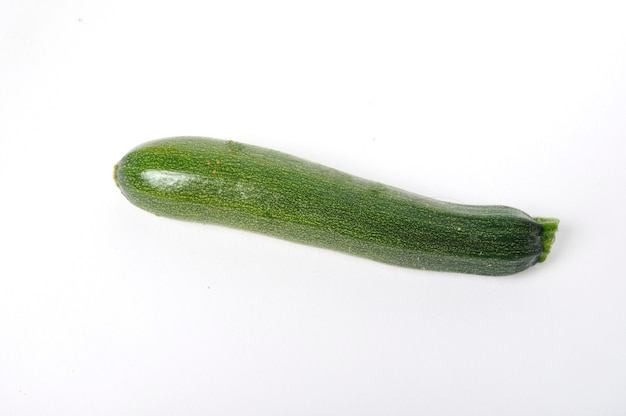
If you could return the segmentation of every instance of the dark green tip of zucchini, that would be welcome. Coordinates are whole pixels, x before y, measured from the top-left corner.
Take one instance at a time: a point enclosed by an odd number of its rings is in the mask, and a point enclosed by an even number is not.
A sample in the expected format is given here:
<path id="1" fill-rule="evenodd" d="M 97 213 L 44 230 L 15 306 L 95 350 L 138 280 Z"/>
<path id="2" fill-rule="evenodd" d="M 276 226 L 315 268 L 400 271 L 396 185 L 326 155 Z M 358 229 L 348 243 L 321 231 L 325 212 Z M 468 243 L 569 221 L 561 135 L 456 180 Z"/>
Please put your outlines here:
<path id="1" fill-rule="evenodd" d="M 533 219 L 543 226 L 543 231 L 541 236 L 541 240 L 544 248 L 544 252 L 540 256 L 538 260 L 539 262 L 543 262 L 547 257 L 550 251 L 552 245 L 555 240 L 555 235 L 558 229 L 559 220 L 555 218 L 548 218 L 536 217 Z"/>

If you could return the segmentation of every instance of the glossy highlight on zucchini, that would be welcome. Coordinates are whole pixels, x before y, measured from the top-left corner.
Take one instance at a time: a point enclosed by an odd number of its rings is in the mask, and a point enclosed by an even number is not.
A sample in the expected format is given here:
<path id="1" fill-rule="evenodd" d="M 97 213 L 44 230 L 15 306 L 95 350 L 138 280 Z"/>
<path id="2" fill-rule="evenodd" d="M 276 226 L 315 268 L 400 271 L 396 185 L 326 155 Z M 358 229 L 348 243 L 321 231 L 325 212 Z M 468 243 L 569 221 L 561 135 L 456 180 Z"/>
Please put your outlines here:
<path id="1" fill-rule="evenodd" d="M 558 220 L 553 218 L 531 217 L 520 210 L 503 206 L 472 206 L 439 201 L 361 178 L 287 154 L 264 148 L 231 141 L 198 137 L 173 137 L 149 142 L 135 148 L 125 155 L 114 168 L 114 179 L 122 194 L 133 204 L 156 215 L 188 221 L 216 224 L 272 236 L 295 242 L 334 250 L 398 266 L 420 269 L 496 276 L 517 273 L 546 259 L 558 228 Z"/>

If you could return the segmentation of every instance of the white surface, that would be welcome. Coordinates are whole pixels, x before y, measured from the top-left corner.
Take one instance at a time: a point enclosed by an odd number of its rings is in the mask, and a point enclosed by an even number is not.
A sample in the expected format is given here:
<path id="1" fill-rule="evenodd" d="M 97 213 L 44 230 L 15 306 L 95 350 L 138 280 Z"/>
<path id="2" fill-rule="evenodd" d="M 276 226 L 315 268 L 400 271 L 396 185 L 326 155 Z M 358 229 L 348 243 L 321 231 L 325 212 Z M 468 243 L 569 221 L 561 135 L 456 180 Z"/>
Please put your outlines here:
<path id="1" fill-rule="evenodd" d="M 0 415 L 626 415 L 626 277 L 625 268 L 626 13 L 618 1 L 452 2 L 263 1 L 197 2 L 109 1 L 105 2 L 4 0 L 0 5 L 0 172 L 2 180 L 0 290 Z M 512 205 L 536 216 L 559 216 L 562 225 L 548 261 L 509 279 L 404 270 L 338 254 L 217 227 L 194 225 L 158 218 L 129 205 L 112 183 L 112 165 L 131 148 L 150 139 L 187 134 L 232 139 L 281 150 L 362 176 L 434 197 L 468 203 Z"/>

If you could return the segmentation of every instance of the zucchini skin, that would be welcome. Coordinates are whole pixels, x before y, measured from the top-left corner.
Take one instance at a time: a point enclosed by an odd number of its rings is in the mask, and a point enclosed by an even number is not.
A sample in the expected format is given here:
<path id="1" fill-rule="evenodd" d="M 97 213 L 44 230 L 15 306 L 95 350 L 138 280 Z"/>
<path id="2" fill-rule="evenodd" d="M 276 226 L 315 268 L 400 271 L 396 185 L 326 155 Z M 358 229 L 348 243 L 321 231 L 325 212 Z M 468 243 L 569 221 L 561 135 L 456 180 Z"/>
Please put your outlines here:
<path id="1" fill-rule="evenodd" d="M 114 178 L 123 195 L 133 204 L 156 215 L 188 221 L 216 224 L 264 234 L 295 242 L 339 251 L 402 267 L 493 276 L 517 273 L 546 258 L 558 227 L 558 220 L 550 218 L 532 218 L 520 210 L 503 206 L 470 206 L 439 201 L 361 178 L 277 151 L 231 141 L 198 137 L 175 137 L 148 142 L 128 152 L 114 168 Z"/>

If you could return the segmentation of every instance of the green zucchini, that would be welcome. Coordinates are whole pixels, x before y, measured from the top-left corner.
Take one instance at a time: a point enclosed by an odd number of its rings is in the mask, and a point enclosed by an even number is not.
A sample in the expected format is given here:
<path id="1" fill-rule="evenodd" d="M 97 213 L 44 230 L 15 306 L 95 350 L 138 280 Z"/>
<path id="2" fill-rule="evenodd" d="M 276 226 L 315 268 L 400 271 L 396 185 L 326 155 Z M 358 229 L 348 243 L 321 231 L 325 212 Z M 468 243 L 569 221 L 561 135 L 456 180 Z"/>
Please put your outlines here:
<path id="1" fill-rule="evenodd" d="M 277 151 L 230 141 L 196 137 L 175 137 L 148 142 L 132 150 L 121 159 L 114 169 L 114 178 L 123 195 L 136 206 L 160 216 L 190 221 L 217 224 L 269 235 L 291 241 L 340 251 L 393 265 L 421 269 L 487 275 L 509 275 L 523 270 L 545 259 L 553 243 L 559 220 L 551 218 L 533 218 L 518 209 L 502 206 L 471 206 L 438 201 L 354 176 Z"/>

